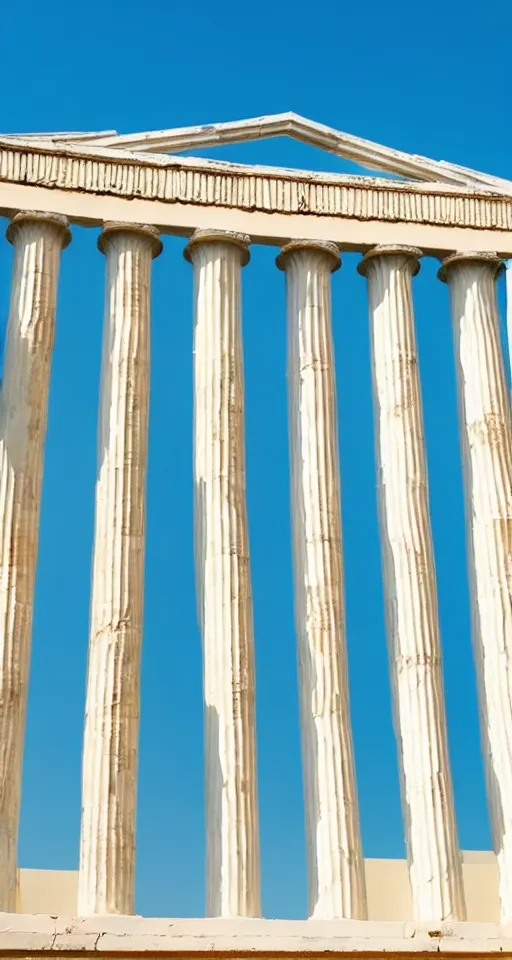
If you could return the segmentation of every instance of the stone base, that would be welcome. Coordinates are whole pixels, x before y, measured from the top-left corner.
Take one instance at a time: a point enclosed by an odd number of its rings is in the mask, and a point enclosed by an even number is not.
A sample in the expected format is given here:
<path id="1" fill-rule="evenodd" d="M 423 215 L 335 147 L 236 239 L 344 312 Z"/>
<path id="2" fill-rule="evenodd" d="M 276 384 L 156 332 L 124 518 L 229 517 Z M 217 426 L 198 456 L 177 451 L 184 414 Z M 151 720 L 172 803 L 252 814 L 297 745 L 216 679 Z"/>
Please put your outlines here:
<path id="1" fill-rule="evenodd" d="M 21 915 L 1 913 L 0 918 L 0 956 L 31 957 L 65 954 L 68 958 L 98 953 L 112 957 L 138 955 L 212 955 L 238 958 L 252 956 L 273 958 L 294 955 L 313 958 L 320 955 L 375 958 L 388 954 L 406 957 L 423 954 L 458 955 L 512 956 L 512 927 L 489 923 L 443 923 L 438 925 L 391 921 L 294 921 L 247 919 L 155 919 L 121 916 L 82 918 L 44 915 Z"/>

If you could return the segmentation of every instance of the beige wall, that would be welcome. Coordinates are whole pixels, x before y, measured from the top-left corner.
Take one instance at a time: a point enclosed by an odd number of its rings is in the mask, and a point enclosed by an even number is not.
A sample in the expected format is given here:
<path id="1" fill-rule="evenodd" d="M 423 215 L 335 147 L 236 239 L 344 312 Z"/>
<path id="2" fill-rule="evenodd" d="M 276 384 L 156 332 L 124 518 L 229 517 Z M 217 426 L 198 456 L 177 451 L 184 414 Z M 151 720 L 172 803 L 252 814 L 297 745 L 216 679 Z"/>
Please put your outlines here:
<path id="1" fill-rule="evenodd" d="M 72 916 L 76 914 L 78 880 L 78 871 L 67 871 L 18 869 L 18 896 L 17 913 L 35 913 L 58 914 Z"/>
<path id="2" fill-rule="evenodd" d="M 412 916 L 411 897 L 406 860 L 367 859 L 365 862 L 368 896 L 369 920 L 409 920 Z M 463 852 L 463 873 L 467 907 L 467 919 L 471 921 L 480 921 L 499 922 L 499 906 L 497 864 L 494 854 L 489 852 Z"/>
<path id="3" fill-rule="evenodd" d="M 71 916 L 76 914 L 78 872 L 74 871 L 55 871 L 20 869 L 18 875 L 18 912 L 56 914 Z M 411 900 L 406 861 L 402 860 L 367 859 L 365 862 L 369 905 L 369 920 L 410 920 L 412 915 Z M 499 922 L 498 880 L 495 856 L 489 852 L 463 852 L 463 869 L 468 915 L 468 920 Z"/>

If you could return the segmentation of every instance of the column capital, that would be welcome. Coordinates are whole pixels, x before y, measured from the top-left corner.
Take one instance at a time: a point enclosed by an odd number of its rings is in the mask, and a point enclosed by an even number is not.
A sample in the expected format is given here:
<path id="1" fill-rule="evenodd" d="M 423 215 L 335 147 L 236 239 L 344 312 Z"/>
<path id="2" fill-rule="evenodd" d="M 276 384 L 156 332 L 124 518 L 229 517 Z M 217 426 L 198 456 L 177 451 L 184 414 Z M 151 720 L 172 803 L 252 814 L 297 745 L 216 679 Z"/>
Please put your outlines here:
<path id="1" fill-rule="evenodd" d="M 423 252 L 418 248 L 412 246 L 402 245 L 377 245 L 366 252 L 359 264 L 357 266 L 357 270 L 360 275 L 367 277 L 369 263 L 378 258 L 396 255 L 402 255 L 412 260 L 413 264 L 412 276 L 416 276 L 420 269 L 419 259 L 423 256 Z"/>
<path id="2" fill-rule="evenodd" d="M 205 228 L 201 228 L 194 231 L 184 252 L 184 257 L 188 262 L 192 262 L 192 258 L 191 254 L 193 249 L 200 244 L 205 243 L 225 243 L 236 247 L 242 251 L 242 267 L 248 263 L 250 258 L 249 247 L 251 241 L 249 236 L 245 234 L 233 231 L 227 231 Z"/>
<path id="3" fill-rule="evenodd" d="M 69 229 L 69 221 L 65 216 L 57 214 L 37 211 L 20 211 L 11 220 L 6 231 L 6 238 L 12 244 L 14 244 L 18 228 L 21 225 L 28 222 L 52 225 L 60 229 L 62 237 L 62 249 L 68 246 L 71 240 L 71 233 Z"/>
<path id="4" fill-rule="evenodd" d="M 302 250 L 307 251 L 312 251 L 323 252 L 330 258 L 332 263 L 331 272 L 334 272 L 341 267 L 341 258 L 339 250 L 335 243 L 328 241 L 303 239 L 292 241 L 282 247 L 280 252 L 276 259 L 276 264 L 279 269 L 285 270 L 289 254 Z"/>
<path id="5" fill-rule="evenodd" d="M 458 264 L 469 263 L 492 267 L 496 277 L 501 273 L 504 268 L 503 260 L 495 252 L 480 252 L 470 251 L 468 252 L 455 252 L 443 259 L 437 275 L 442 282 L 448 282 L 449 275 L 452 267 Z"/>
<path id="6" fill-rule="evenodd" d="M 107 248 L 108 242 L 111 237 L 116 234 L 131 233 L 147 238 L 150 242 L 152 247 L 152 255 L 154 259 L 160 254 L 163 248 L 158 229 L 152 225 L 140 224 L 118 221 L 104 221 L 103 228 L 98 240 L 98 247 L 101 252 L 105 253 Z"/>

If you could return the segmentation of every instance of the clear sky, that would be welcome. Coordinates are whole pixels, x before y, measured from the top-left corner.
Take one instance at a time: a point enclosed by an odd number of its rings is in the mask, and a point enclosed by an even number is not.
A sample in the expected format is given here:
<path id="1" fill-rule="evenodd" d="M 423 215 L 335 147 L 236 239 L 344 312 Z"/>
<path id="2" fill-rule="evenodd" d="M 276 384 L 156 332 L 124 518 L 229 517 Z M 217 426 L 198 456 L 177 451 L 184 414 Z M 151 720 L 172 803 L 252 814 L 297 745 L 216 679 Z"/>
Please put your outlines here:
<path id="1" fill-rule="evenodd" d="M 86 3 L 27 1 L 3 4 L 0 130 L 7 132 L 111 129 L 128 132 L 236 119 L 289 110 L 390 146 L 512 178 L 510 108 L 505 95 L 512 26 L 512 7 L 504 0 L 490 6 L 468 0 L 381 3 L 241 2 L 90 0 Z M 192 270 L 182 257 L 183 240 L 169 238 L 153 269 L 152 366 L 145 615 L 138 815 L 137 910 L 147 915 L 194 916 L 204 911 L 204 859 L 201 652 L 194 597 L 192 523 Z M 75 869 L 78 863 L 80 783 L 96 452 L 96 422 L 102 321 L 104 257 L 96 250 L 97 230 L 73 229 L 73 242 L 63 255 L 47 442 L 19 855 L 20 866 Z M 284 279 L 274 265 L 276 250 L 255 247 L 244 275 L 244 339 L 246 378 L 247 473 L 255 620 L 263 905 L 266 916 L 302 917 L 307 910 L 289 524 Z M 351 696 L 364 855 L 402 857 L 404 849 L 391 718 L 377 523 L 365 281 L 356 274 L 357 255 L 347 255 L 333 282 L 334 333 L 337 365 Z M 451 335 L 446 288 L 435 279 L 436 262 L 425 259 L 415 289 L 452 760 L 461 846 L 466 849 L 489 848 L 470 641 L 464 533 Z M 289 141 L 278 140 L 208 153 L 221 159 L 356 172 L 350 164 Z M 7 242 L 0 244 L 0 319 L 6 326 L 12 253 Z"/>

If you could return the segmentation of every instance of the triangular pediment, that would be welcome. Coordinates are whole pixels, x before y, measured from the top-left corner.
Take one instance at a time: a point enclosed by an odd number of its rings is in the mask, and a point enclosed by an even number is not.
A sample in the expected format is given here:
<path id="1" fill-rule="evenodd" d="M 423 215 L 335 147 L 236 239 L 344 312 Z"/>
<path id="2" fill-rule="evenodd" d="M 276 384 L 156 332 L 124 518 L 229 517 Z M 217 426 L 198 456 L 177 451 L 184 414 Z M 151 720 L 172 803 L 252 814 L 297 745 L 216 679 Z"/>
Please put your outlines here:
<path id="1" fill-rule="evenodd" d="M 500 193 L 512 194 L 512 182 L 461 166 L 399 151 L 337 130 L 290 112 L 245 120 L 129 134 L 117 134 L 114 130 L 95 133 L 64 133 L 28 135 L 15 135 L 12 139 L 51 141 L 136 153 L 177 155 L 215 147 L 279 137 L 289 137 L 354 163 L 368 170 L 412 180 L 478 187 Z"/>

